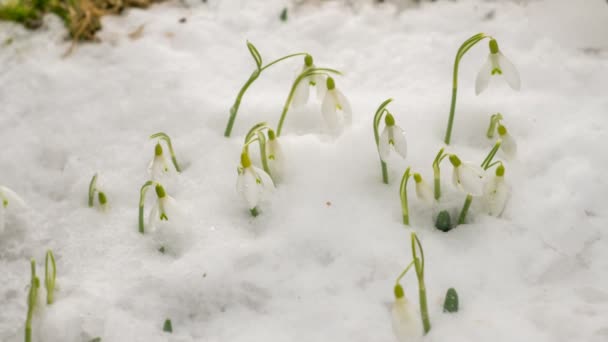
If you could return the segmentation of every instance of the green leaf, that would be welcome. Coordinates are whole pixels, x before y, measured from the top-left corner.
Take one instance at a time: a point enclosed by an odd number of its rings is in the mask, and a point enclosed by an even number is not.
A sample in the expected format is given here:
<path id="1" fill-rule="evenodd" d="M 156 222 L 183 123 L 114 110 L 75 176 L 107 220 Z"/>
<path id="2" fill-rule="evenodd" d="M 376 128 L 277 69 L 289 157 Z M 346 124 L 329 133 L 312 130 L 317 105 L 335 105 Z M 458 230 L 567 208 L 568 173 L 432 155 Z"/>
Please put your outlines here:
<path id="1" fill-rule="evenodd" d="M 443 307 L 443 312 L 445 312 L 454 313 L 458 311 L 459 307 L 459 300 L 458 295 L 455 289 L 454 288 L 450 288 L 447 292 Z"/>
<path id="2" fill-rule="evenodd" d="M 248 40 L 247 42 L 247 46 L 251 54 L 254 59 L 258 69 L 261 69 L 262 65 L 262 59 L 260 54 L 256 47 L 251 43 Z"/>

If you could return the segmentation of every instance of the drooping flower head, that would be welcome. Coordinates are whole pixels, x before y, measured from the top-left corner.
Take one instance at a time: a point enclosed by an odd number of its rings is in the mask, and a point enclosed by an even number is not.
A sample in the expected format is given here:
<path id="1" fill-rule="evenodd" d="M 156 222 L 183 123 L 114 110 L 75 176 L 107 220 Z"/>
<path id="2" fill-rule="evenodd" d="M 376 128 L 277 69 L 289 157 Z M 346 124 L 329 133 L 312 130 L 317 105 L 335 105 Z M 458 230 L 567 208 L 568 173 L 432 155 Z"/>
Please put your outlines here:
<path id="1" fill-rule="evenodd" d="M 486 62 L 482 67 L 479 72 L 476 79 L 476 93 L 477 95 L 487 88 L 490 80 L 491 76 L 503 76 L 511 88 L 515 90 L 520 90 L 520 79 L 518 71 L 515 67 L 501 52 L 495 39 L 491 39 L 489 43 L 490 53 Z"/>
<path id="2" fill-rule="evenodd" d="M 499 135 L 502 142 L 501 147 L 507 157 L 511 158 L 511 159 L 515 157 L 517 153 L 517 144 L 515 140 L 508 132 L 508 131 L 504 125 L 499 125 L 497 130 Z"/>
<path id="3" fill-rule="evenodd" d="M 25 208 L 26 205 L 22 198 L 12 190 L 4 186 L 0 186 L 0 234 L 4 232 L 5 227 L 6 211 L 12 208 Z"/>
<path id="4" fill-rule="evenodd" d="M 434 193 L 432 189 L 428 183 L 426 183 L 419 173 L 414 173 L 415 187 L 417 197 L 428 204 L 432 204 L 435 203 Z"/>
<path id="5" fill-rule="evenodd" d="M 344 126 L 352 124 L 352 113 L 350 104 L 344 95 L 336 88 L 334 79 L 332 77 L 328 77 L 326 81 L 327 89 L 322 105 L 322 114 L 329 129 L 334 133 L 340 133 Z"/>
<path id="6" fill-rule="evenodd" d="M 457 156 L 452 154 L 448 157 L 453 167 L 453 175 L 452 179 L 454 186 L 466 194 L 470 194 L 474 196 L 478 196 L 482 194 L 483 190 L 483 172 L 480 167 L 467 163 L 463 163 Z"/>
<path id="7" fill-rule="evenodd" d="M 484 202 L 488 214 L 492 216 L 500 216 L 504 210 L 510 194 L 510 189 L 504 179 L 505 167 L 501 164 L 496 168 L 495 175 L 484 185 Z"/>
<path id="8" fill-rule="evenodd" d="M 420 337 L 422 333 L 420 322 L 416 318 L 414 310 L 412 306 L 405 296 L 404 291 L 401 285 L 397 284 L 394 289 L 395 299 L 391 312 L 393 332 L 399 342 L 409 342 Z"/>
<path id="9" fill-rule="evenodd" d="M 169 174 L 170 172 L 169 164 L 163 152 L 163 149 L 159 142 L 155 146 L 155 153 L 153 158 L 149 165 L 148 170 L 151 179 L 155 181 L 161 181 L 163 177 Z"/>
<path id="10" fill-rule="evenodd" d="M 395 124 L 395 120 L 392 114 L 387 113 L 385 117 L 385 127 L 379 138 L 378 147 L 379 154 L 381 159 L 386 162 L 390 153 L 390 147 L 392 146 L 397 153 L 404 159 L 407 157 L 407 144 L 404 131 L 402 128 Z"/>
<path id="11" fill-rule="evenodd" d="M 325 76 L 322 74 L 313 74 L 308 76 L 301 80 L 296 89 L 294 95 L 293 102 L 292 102 L 295 107 L 301 106 L 307 103 L 309 98 L 310 87 L 315 87 L 316 89 L 317 97 L 320 101 L 323 97 L 326 91 L 325 82 Z M 304 59 L 304 65 L 301 72 L 303 73 L 311 69 L 316 68 L 313 62 L 313 57 L 307 54 Z"/>
<path id="12" fill-rule="evenodd" d="M 267 192 L 274 190 L 274 183 L 268 174 L 262 170 L 252 165 L 251 161 L 246 150 L 241 155 L 241 164 L 238 170 L 237 183 L 237 191 L 244 197 L 249 209 L 254 209 L 256 207 Z"/>

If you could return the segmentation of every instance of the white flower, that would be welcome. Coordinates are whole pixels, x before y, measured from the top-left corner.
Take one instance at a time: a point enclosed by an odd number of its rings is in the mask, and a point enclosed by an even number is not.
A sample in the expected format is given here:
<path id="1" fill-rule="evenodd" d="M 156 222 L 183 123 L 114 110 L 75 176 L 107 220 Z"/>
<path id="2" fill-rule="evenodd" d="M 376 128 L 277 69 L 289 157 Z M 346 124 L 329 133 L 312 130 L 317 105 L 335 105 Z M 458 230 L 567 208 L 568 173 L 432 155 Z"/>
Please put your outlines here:
<path id="1" fill-rule="evenodd" d="M 241 165 L 237 179 L 237 190 L 244 198 L 250 210 L 256 208 L 258 204 L 267 192 L 274 190 L 274 185 L 272 180 L 266 172 L 252 165 L 247 153 L 243 152 L 241 155 Z"/>
<path id="2" fill-rule="evenodd" d="M 326 90 L 325 83 L 325 76 L 321 74 L 316 74 L 307 76 L 300 81 L 295 90 L 292 104 L 296 107 L 302 106 L 308 102 L 309 96 L 310 86 L 315 87 L 317 91 L 317 97 L 320 101 L 325 94 Z M 312 56 L 306 54 L 305 59 L 305 64 L 302 69 L 301 74 L 316 67 L 313 62 Z"/>
<path id="3" fill-rule="evenodd" d="M 350 125 L 352 122 L 352 113 L 350 105 L 346 98 L 335 86 L 335 82 L 332 77 L 328 77 L 326 82 L 327 86 L 327 91 L 323 100 L 322 107 L 322 114 L 329 129 L 334 133 L 339 133 L 344 125 Z"/>
<path id="4" fill-rule="evenodd" d="M 484 195 L 483 197 L 487 213 L 492 216 L 500 216 L 504 210 L 510 194 L 510 189 L 504 179 L 505 169 L 503 165 L 499 165 L 496 170 L 495 175 L 484 185 Z"/>
<path id="5" fill-rule="evenodd" d="M 453 166 L 453 175 L 452 179 L 454 186 L 466 194 L 470 194 L 474 196 L 480 196 L 483 192 L 483 184 L 484 180 L 483 171 L 481 168 L 469 163 L 462 163 L 456 155 L 450 155 L 449 159 Z"/>
<path id="6" fill-rule="evenodd" d="M 479 72 L 476 79 L 476 93 L 477 95 L 487 88 L 491 76 L 496 75 L 502 75 L 513 90 L 520 90 L 520 79 L 518 71 L 512 63 L 500 52 L 496 40 L 492 39 L 490 42 L 490 53 L 486 62 L 482 67 Z"/>
<path id="7" fill-rule="evenodd" d="M 163 221 L 168 221 L 173 218 L 174 215 L 177 214 L 177 203 L 173 197 L 167 195 L 161 184 L 157 184 L 155 189 L 157 196 L 157 200 L 150 213 L 148 225 L 151 227 L 155 227 L 158 222 Z"/>
<path id="8" fill-rule="evenodd" d="M 381 159 L 386 162 L 390 153 L 390 146 L 392 145 L 395 151 L 405 159 L 407 154 L 407 145 L 404 132 L 402 128 L 395 124 L 394 118 L 391 113 L 387 113 L 385 117 L 385 127 L 379 138 L 378 147 L 378 151 Z"/>
<path id="9" fill-rule="evenodd" d="M 269 138 L 266 144 L 266 154 L 268 161 L 268 166 L 270 170 L 272 177 L 276 182 L 282 179 L 284 171 L 285 159 L 282 149 L 275 134 L 273 130 L 268 130 L 268 136 Z"/>
<path id="10" fill-rule="evenodd" d="M 434 193 L 432 189 L 429 184 L 425 182 L 419 173 L 414 173 L 415 187 L 417 197 L 421 200 L 429 204 L 435 203 Z"/>
<path id="11" fill-rule="evenodd" d="M 517 150 L 517 145 L 515 140 L 508 132 L 505 126 L 499 124 L 498 129 L 499 135 L 502 141 L 501 144 L 501 148 L 504 152 L 506 156 L 512 159 L 516 156 Z"/>
<path id="12" fill-rule="evenodd" d="M 5 223 L 6 211 L 10 208 L 25 208 L 26 206 L 25 202 L 12 190 L 4 186 L 0 186 L 0 234 L 4 232 L 5 227 Z"/>
<path id="13" fill-rule="evenodd" d="M 155 154 L 153 159 L 150 163 L 148 167 L 148 171 L 150 175 L 151 180 L 158 181 L 162 180 L 162 178 L 171 173 L 171 168 L 170 170 L 169 163 L 163 153 L 162 146 L 158 142 L 155 147 Z"/>
<path id="14" fill-rule="evenodd" d="M 410 304 L 405 297 L 403 293 L 403 289 L 398 284 L 395 289 L 395 300 L 391 311 L 392 317 L 392 325 L 394 334 L 399 342 L 410 342 L 418 340 L 422 334 L 421 322 L 415 318 L 416 316 L 414 311 Z"/>

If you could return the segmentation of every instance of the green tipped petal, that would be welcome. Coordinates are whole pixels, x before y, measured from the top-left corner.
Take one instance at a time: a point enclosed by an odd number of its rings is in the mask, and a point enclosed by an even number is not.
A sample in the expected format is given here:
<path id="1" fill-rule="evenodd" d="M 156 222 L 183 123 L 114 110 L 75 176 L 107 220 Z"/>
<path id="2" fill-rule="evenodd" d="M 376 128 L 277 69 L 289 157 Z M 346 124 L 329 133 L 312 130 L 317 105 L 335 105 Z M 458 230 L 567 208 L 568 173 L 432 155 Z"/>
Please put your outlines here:
<path id="1" fill-rule="evenodd" d="M 388 113 L 388 111 L 385 117 L 385 124 L 390 127 L 395 125 L 395 120 L 391 113 Z"/>
<path id="2" fill-rule="evenodd" d="M 499 49 L 497 41 L 495 39 L 491 39 L 489 42 L 490 53 L 495 54 L 499 52 Z"/>
<path id="3" fill-rule="evenodd" d="M 420 174 L 418 173 L 414 173 L 413 177 L 414 177 L 415 182 L 418 183 L 422 182 L 422 178 Z"/>
<path id="4" fill-rule="evenodd" d="M 273 131 L 275 130 L 269 129 L 268 132 L 268 140 L 273 141 L 271 140 L 275 140 L 276 136 L 275 132 Z"/>
<path id="5" fill-rule="evenodd" d="M 500 165 L 496 168 L 496 176 L 501 177 L 503 177 L 505 173 L 505 168 L 502 164 Z"/>
<path id="6" fill-rule="evenodd" d="M 500 136 L 503 136 L 507 134 L 507 130 L 505 126 L 501 125 L 499 125 L 498 128 L 498 132 Z"/>
<path id="7" fill-rule="evenodd" d="M 103 206 L 107 204 L 107 198 L 104 192 L 98 192 L 98 199 L 101 206 Z"/>
<path id="8" fill-rule="evenodd" d="M 161 145 L 159 144 L 161 143 L 157 143 L 155 147 L 155 155 L 157 156 L 161 156 L 163 154 L 163 150 Z"/>
<path id="9" fill-rule="evenodd" d="M 394 292 L 395 298 L 399 299 L 404 297 L 404 292 L 403 288 L 400 284 L 396 284 L 394 288 Z"/>
<path id="10" fill-rule="evenodd" d="M 329 90 L 331 90 L 335 89 L 335 82 L 333 78 L 332 77 L 328 77 L 326 82 L 328 91 Z"/>
<path id="11" fill-rule="evenodd" d="M 248 155 L 248 153 L 244 152 L 241 155 L 241 165 L 243 168 L 247 168 L 251 166 L 251 161 Z"/>
<path id="12" fill-rule="evenodd" d="M 458 167 L 462 164 L 461 160 L 455 155 L 453 154 L 449 156 L 449 159 L 451 163 L 454 167 Z"/>
<path id="13" fill-rule="evenodd" d="M 159 199 L 160 198 L 164 198 L 166 195 L 166 193 L 162 185 L 158 184 L 157 184 L 155 188 L 156 193 Z"/>

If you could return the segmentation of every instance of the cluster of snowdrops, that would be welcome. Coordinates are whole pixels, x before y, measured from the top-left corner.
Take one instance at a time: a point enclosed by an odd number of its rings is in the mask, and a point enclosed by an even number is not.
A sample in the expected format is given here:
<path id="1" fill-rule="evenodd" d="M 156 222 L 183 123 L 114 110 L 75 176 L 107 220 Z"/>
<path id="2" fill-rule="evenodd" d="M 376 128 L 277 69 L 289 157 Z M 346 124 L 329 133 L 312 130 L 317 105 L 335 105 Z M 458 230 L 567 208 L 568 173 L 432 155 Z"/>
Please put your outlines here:
<path id="1" fill-rule="evenodd" d="M 510 195 L 510 187 L 505 179 L 506 167 L 504 161 L 494 159 L 500 150 L 507 161 L 516 157 L 517 144 L 505 126 L 503 115 L 499 113 L 491 115 L 486 137 L 496 139 L 486 158 L 479 163 L 464 162 L 457 154 L 448 152 L 455 114 L 459 63 L 468 50 L 483 39 L 489 39 L 489 57 L 477 75 L 475 90 L 478 95 L 486 88 L 492 76 L 502 76 L 513 89 L 520 89 L 520 80 L 516 68 L 502 53 L 493 37 L 480 33 L 466 40 L 458 50 L 454 63 L 452 97 L 445 140 L 446 147 L 440 149 L 432 163 L 433 179 L 432 187 L 421 174 L 407 167 L 400 182 L 399 191 L 404 225 L 410 225 L 407 187 L 410 177 L 414 179 L 416 197 L 430 208 L 437 229 L 447 232 L 466 221 L 474 201 L 478 203 L 475 210 L 494 216 L 501 216 Z M 275 130 L 265 122 L 254 125 L 245 136 L 237 169 L 237 189 L 251 215 L 256 216 L 261 213 L 260 205 L 271 197 L 273 190 L 282 180 L 287 160 L 280 143 L 280 136 L 289 109 L 308 103 L 312 87 L 321 103 L 321 115 L 329 132 L 337 136 L 352 123 L 352 112 L 348 99 L 339 89 L 334 78 L 341 75 L 341 71 L 316 66 L 311 55 L 303 52 L 285 56 L 264 65 L 261 55 L 254 45 L 247 41 L 247 46 L 257 66 L 240 90 L 230 111 L 224 135 L 229 138 L 236 119 L 241 101 L 248 88 L 269 67 L 283 61 L 300 56 L 304 63 L 288 94 Z M 155 235 L 161 253 L 179 253 L 180 240 L 163 225 L 180 216 L 176 201 L 167 191 L 172 185 L 172 179 L 182 171 L 168 134 L 161 132 L 149 137 L 158 140 L 148 169 L 150 178 L 140 188 L 138 220 L 139 232 Z M 420 240 L 413 232 L 411 238 L 412 260 L 397 278 L 394 289 L 395 300 L 392 312 L 394 333 L 399 341 L 408 341 L 427 333 L 431 328 L 424 281 L 424 254 Z M 389 108 L 392 98 L 381 103 L 373 118 L 373 132 L 379 158 L 383 183 L 389 184 L 387 160 L 393 151 L 405 160 L 407 156 L 406 135 Z M 32 320 L 38 301 L 39 279 L 36 274 L 36 262 L 31 260 L 31 282 L 27 298 L 28 306 L 25 327 L 25 342 L 32 341 Z M 445 159 L 451 164 L 453 185 L 456 193 L 462 193 L 462 206 L 443 200 L 440 171 Z M 26 204 L 15 192 L 0 185 L 0 233 L 5 229 L 5 217 L 13 207 L 24 208 Z M 415 309 L 405 295 L 401 280 L 413 266 L 417 277 L 420 320 L 416 319 Z M 52 251 L 47 251 L 45 266 L 45 285 L 47 293 L 47 305 L 52 305 L 55 286 L 56 265 Z M 101 209 L 108 210 L 108 199 L 95 174 L 90 182 L 88 204 L 94 208 L 96 200 Z M 444 312 L 458 312 L 458 296 L 455 289 L 450 288 L 445 295 Z M 144 218 L 146 194 L 153 187 L 156 200 L 149 213 L 147 225 Z M 254 154 L 250 153 L 250 146 L 257 144 L 260 151 Z M 167 320 L 163 330 L 170 332 L 171 321 Z M 167 146 L 169 157 L 164 151 L 162 141 Z"/>

